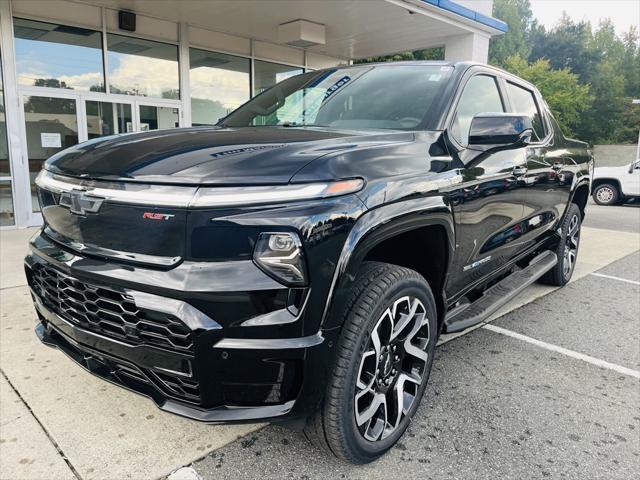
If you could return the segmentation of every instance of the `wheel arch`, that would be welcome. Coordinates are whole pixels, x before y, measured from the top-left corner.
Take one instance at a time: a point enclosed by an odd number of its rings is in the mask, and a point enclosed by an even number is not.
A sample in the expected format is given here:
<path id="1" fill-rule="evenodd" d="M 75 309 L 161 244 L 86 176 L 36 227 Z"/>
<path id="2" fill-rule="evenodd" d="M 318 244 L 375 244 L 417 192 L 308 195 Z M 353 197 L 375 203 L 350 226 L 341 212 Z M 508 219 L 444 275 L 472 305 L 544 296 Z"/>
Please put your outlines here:
<path id="1" fill-rule="evenodd" d="M 414 201 L 409 201 L 388 205 L 369 211 L 359 219 L 349 235 L 338 262 L 322 320 L 323 329 L 339 328 L 341 319 L 331 313 L 340 312 L 348 298 L 349 292 L 363 263 L 370 260 L 392 263 L 416 270 L 426 278 L 432 289 L 436 302 L 439 324 L 443 322 L 446 305 L 444 286 L 455 246 L 455 232 L 452 211 L 442 197 L 429 197 Z M 422 246 L 424 241 L 424 255 L 415 250 L 415 246 Z M 409 253 L 417 253 L 415 262 L 411 262 Z"/>
<path id="2" fill-rule="evenodd" d="M 611 177 L 600 177 L 602 178 L 597 178 L 592 181 L 591 192 L 593 193 L 598 186 L 605 184 L 611 184 L 615 186 L 618 190 L 620 195 L 622 195 L 621 184 L 619 180 L 615 178 Z"/>
<path id="3" fill-rule="evenodd" d="M 584 219 L 585 215 L 586 206 L 590 195 L 590 186 L 588 182 L 581 182 L 574 190 L 571 199 L 571 203 L 575 203 L 579 207 L 582 218 Z"/>

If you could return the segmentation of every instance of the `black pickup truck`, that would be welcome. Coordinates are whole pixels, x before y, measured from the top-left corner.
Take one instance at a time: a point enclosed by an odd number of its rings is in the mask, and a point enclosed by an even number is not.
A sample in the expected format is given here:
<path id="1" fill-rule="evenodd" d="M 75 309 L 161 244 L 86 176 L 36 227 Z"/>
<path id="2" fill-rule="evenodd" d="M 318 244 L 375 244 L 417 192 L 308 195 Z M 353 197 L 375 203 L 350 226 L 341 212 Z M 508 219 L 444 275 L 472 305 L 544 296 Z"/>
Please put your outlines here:
<path id="1" fill-rule="evenodd" d="M 475 63 L 412 62 L 325 69 L 289 78 L 256 97 L 211 127 L 147 132 L 101 138 L 77 145 L 50 158 L 36 181 L 45 226 L 31 241 L 25 265 L 39 321 L 35 332 L 45 344 L 57 347 L 92 373 L 153 399 L 161 409 L 206 422 L 271 420 L 303 428 L 308 438 L 334 455 L 355 463 L 371 462 L 391 447 L 405 431 L 425 391 L 439 334 L 460 331 L 477 324 L 535 280 L 559 286 L 568 282 L 574 269 L 594 158 L 585 143 L 565 138 L 536 87 L 501 70 Z"/>

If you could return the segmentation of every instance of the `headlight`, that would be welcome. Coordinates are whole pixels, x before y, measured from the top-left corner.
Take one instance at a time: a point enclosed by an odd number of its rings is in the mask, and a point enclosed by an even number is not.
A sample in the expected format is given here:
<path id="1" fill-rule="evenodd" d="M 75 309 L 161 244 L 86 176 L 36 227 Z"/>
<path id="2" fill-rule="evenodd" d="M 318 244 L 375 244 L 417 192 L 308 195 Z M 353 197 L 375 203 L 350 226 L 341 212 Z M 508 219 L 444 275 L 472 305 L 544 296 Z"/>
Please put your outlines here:
<path id="1" fill-rule="evenodd" d="M 328 182 L 266 186 L 229 187 L 205 187 L 199 188 L 190 206 L 197 207 L 236 206 L 255 205 L 291 201 L 318 199 L 343 195 L 354 193 L 362 189 L 364 182 L 361 178 Z"/>
<path id="2" fill-rule="evenodd" d="M 272 233 L 261 233 L 255 246 L 253 258 L 256 264 L 266 273 L 287 285 L 292 286 L 302 286 L 307 284 L 306 266 L 300 239 L 296 233 L 288 232 L 276 232 Z"/>

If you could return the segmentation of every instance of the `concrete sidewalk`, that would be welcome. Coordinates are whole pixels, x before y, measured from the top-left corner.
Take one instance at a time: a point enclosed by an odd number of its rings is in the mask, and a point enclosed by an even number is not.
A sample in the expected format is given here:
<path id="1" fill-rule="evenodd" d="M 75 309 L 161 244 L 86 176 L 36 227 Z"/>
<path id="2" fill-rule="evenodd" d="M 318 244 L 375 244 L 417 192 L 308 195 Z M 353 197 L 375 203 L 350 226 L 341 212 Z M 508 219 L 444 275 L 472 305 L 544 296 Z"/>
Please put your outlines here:
<path id="1" fill-rule="evenodd" d="M 136 479 L 161 477 L 256 429 L 262 425 L 210 426 L 160 411 L 150 400 L 98 379 L 75 364 L 59 351 L 43 346 L 37 339 L 33 331 L 36 321 L 22 266 L 28 240 L 35 230 L 14 230 L 0 233 L 1 271 L 0 316 L 0 478 L 5 479 Z"/>
<path id="2" fill-rule="evenodd" d="M 4 231 L 0 235 L 0 335 L 0 475 L 3 479 L 126 478 L 158 478 L 183 465 L 187 465 L 261 426 L 260 425 L 214 426 L 201 424 L 162 412 L 149 400 L 95 378 L 73 363 L 60 352 L 40 345 L 33 332 L 36 316 L 31 303 L 22 267 L 27 241 L 34 231 Z M 636 233 L 617 232 L 585 227 L 575 278 L 579 278 L 631 253 L 640 249 L 640 236 Z M 516 301 L 501 310 L 503 314 L 551 291 L 548 287 L 534 285 Z"/>

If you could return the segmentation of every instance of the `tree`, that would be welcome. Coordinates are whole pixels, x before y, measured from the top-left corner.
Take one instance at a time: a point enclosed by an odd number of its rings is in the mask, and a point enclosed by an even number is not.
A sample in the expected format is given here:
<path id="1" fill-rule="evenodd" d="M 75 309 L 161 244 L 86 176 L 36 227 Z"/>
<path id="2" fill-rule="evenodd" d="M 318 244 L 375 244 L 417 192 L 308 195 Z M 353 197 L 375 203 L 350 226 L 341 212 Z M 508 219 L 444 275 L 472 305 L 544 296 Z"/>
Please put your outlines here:
<path id="1" fill-rule="evenodd" d="M 538 88 L 549 105 L 556 119 L 566 135 L 571 135 L 581 123 L 581 114 L 587 110 L 593 102 L 593 98 L 590 94 L 588 85 L 581 85 L 576 74 L 565 68 L 557 70 L 552 69 L 549 60 L 539 60 L 530 64 L 523 58 L 519 56 L 512 56 L 505 60 L 505 68 L 509 71 L 532 83 Z"/>
<path id="2" fill-rule="evenodd" d="M 534 18 L 531 10 L 529 0 L 495 0 L 493 6 L 493 16 L 502 20 L 508 24 L 509 30 L 504 34 L 491 39 L 489 51 L 489 63 L 503 67 L 508 57 L 518 55 L 527 59 L 531 51 L 530 36 L 533 30 L 537 28 L 537 23 Z"/>
<path id="3" fill-rule="evenodd" d="M 624 95 L 625 85 L 625 79 L 615 59 L 607 59 L 595 67 L 590 88 L 594 101 L 583 117 L 579 130 L 579 135 L 583 138 L 587 138 L 593 143 L 617 143 L 618 131 L 623 127 L 623 115 L 627 101 Z"/>
<path id="4" fill-rule="evenodd" d="M 543 35 L 538 36 L 532 47 L 531 53 L 528 58 L 531 63 L 541 59 L 548 59 L 552 68 L 557 70 L 567 68 L 579 76 L 581 82 L 587 83 L 592 79 L 591 75 L 597 64 L 602 60 L 602 54 L 595 48 L 591 24 L 585 21 L 574 23 L 564 11 L 558 25 Z"/>

